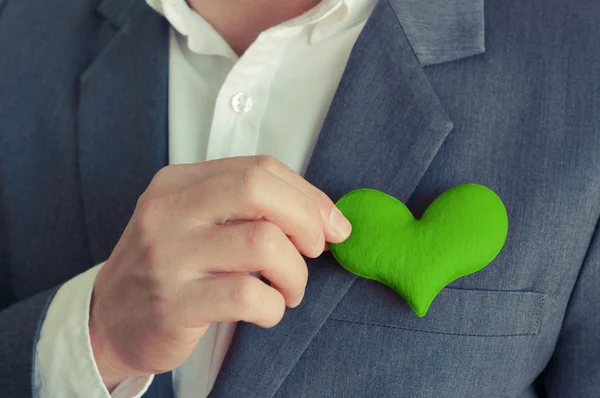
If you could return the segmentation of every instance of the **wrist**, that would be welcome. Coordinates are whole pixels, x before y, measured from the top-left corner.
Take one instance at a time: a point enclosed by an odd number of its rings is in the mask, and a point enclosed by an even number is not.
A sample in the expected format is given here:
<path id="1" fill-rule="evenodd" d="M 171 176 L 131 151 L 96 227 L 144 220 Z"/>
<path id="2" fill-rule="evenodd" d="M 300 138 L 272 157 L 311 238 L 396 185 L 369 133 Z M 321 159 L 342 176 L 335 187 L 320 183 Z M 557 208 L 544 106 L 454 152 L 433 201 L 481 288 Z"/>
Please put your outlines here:
<path id="1" fill-rule="evenodd" d="M 90 312 L 89 329 L 89 334 L 92 351 L 95 363 L 101 378 L 105 386 L 110 393 L 112 390 L 130 376 L 120 371 L 114 365 L 114 361 L 110 359 L 110 352 L 102 337 L 102 333 L 96 325 L 99 323 L 94 322 L 95 317 L 93 315 L 91 310 Z M 93 298 L 90 308 L 93 308 Z"/>
<path id="2" fill-rule="evenodd" d="M 111 391 L 127 378 L 128 376 L 117 370 L 115 368 L 107 357 L 107 353 L 98 335 L 90 325 L 90 339 L 95 363 L 104 384 L 109 392 Z"/>

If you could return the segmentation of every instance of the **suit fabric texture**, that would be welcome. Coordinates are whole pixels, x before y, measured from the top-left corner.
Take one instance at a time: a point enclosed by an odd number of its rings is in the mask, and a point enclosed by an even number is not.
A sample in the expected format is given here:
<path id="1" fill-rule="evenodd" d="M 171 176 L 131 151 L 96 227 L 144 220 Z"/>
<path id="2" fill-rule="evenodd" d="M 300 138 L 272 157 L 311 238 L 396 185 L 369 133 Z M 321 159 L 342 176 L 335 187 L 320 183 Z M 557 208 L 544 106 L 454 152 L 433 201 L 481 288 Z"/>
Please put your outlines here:
<path id="1" fill-rule="evenodd" d="M 401 199 L 418 218 L 437 195 L 455 185 L 472 182 L 488 186 L 501 196 L 508 210 L 509 232 L 504 250 L 485 270 L 452 283 L 440 293 L 424 319 L 418 319 L 398 295 L 379 283 L 358 278 L 344 271 L 329 254 L 308 262 L 309 280 L 303 305 L 287 312 L 280 325 L 268 330 L 240 323 L 211 397 L 593 397 L 600 393 L 600 251 L 600 28 L 600 3 L 593 0 L 457 0 L 451 1 L 381 0 L 357 41 L 319 138 L 305 178 L 336 200 L 350 190 L 367 187 L 381 190 Z M 0 367 L 0 397 L 31 397 L 36 338 L 55 288 L 73 276 L 107 259 L 153 174 L 167 164 L 168 23 L 141 0 L 57 0 L 53 2 L 0 0 Z M 171 397 L 170 373 L 157 376 L 146 397 Z"/>

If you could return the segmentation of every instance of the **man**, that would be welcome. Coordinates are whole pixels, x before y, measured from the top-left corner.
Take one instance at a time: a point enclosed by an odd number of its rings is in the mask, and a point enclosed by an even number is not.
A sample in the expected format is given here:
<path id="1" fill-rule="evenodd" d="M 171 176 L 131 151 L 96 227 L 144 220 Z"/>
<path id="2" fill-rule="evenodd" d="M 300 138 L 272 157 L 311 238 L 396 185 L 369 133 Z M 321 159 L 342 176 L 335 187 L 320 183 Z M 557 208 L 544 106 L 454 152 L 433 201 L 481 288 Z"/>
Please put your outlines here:
<path id="1" fill-rule="evenodd" d="M 346 397 L 593 397 L 600 391 L 600 126 L 600 4 L 592 0 L 480 1 L 336 0 L 252 1 L 153 0 L 125 0 L 30 2 L 7 0 L 0 2 L 0 273 L 0 396 L 173 397 Z M 378 188 L 405 202 L 417 218 L 440 192 L 467 181 L 486 185 L 499 194 L 508 209 L 509 233 L 503 252 L 484 270 L 454 282 L 439 294 L 425 318 L 419 319 L 396 293 L 379 283 L 351 276 L 326 252 L 326 242 L 342 242 L 352 228 L 333 203 L 345 193 L 361 187 Z"/>

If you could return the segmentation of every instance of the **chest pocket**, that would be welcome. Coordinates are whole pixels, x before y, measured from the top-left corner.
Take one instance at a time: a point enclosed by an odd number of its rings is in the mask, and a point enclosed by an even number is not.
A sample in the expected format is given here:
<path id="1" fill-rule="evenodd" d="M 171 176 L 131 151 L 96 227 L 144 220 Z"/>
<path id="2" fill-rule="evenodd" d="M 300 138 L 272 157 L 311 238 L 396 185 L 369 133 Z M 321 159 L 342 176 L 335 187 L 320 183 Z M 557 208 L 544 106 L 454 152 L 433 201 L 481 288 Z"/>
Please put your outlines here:
<path id="1" fill-rule="evenodd" d="M 477 290 L 446 288 L 437 297 L 424 318 L 418 318 L 402 298 L 392 290 L 376 282 L 363 279 L 357 279 L 312 341 L 275 397 L 403 397 L 436 398 L 441 396 L 452 398 L 479 397 L 516 397 L 529 388 L 537 370 L 530 366 L 530 359 L 535 356 L 536 341 L 542 334 L 542 322 L 547 295 L 538 292 Z"/>
<path id="2" fill-rule="evenodd" d="M 536 292 L 475 290 L 448 288 L 441 291 L 434 301 L 425 317 L 419 319 L 402 298 L 392 290 L 372 281 L 358 280 L 330 316 L 331 320 L 343 322 L 442 334 L 487 337 L 501 337 L 535 335 L 540 331 L 546 294 Z"/>

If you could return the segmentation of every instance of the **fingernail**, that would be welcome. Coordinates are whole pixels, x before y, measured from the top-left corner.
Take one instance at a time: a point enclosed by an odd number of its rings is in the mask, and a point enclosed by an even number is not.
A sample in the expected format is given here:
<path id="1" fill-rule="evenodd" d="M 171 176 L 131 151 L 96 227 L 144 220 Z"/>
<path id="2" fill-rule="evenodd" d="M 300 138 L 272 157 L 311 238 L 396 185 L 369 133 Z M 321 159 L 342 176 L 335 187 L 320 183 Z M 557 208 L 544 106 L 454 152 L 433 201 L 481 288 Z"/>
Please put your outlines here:
<path id="1" fill-rule="evenodd" d="M 331 228 L 336 236 L 342 240 L 346 239 L 351 235 L 352 227 L 350 223 L 337 207 L 334 207 L 331 212 L 329 221 Z"/>

